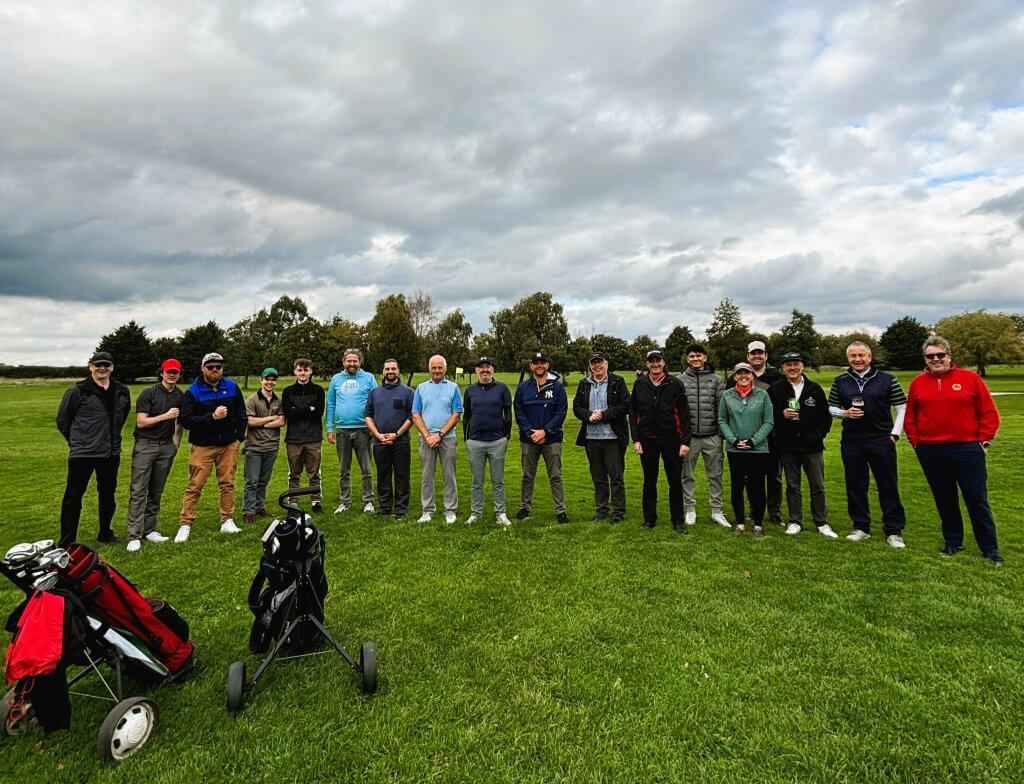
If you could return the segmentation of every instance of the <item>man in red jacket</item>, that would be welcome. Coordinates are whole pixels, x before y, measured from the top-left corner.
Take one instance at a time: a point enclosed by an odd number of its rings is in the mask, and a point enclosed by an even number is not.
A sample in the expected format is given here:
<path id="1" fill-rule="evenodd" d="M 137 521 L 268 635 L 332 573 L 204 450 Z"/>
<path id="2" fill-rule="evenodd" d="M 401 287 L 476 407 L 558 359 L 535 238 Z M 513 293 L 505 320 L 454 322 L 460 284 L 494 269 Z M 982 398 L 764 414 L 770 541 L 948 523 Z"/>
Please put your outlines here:
<path id="1" fill-rule="evenodd" d="M 998 565 L 1004 563 L 997 546 L 996 529 L 987 494 L 986 452 L 999 427 L 1000 417 L 989 390 L 976 373 L 953 365 L 950 344 L 943 338 L 933 334 L 922 347 L 927 369 L 912 380 L 909 388 L 905 428 L 909 442 L 914 448 L 932 491 L 941 521 L 945 544 L 940 553 L 951 557 L 963 549 L 963 524 L 957 488 L 962 492 L 977 543 L 984 557 Z"/>

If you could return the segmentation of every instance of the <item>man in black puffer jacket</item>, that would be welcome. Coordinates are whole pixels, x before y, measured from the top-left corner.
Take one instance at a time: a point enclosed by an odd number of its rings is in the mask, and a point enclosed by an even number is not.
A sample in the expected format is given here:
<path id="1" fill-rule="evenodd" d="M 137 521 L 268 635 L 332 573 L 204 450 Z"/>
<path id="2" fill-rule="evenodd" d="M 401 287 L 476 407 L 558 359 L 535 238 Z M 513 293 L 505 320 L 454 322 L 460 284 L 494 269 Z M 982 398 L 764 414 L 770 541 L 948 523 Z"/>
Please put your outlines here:
<path id="1" fill-rule="evenodd" d="M 77 383 L 65 392 L 56 416 L 57 428 L 69 444 L 68 472 L 65 493 L 62 501 L 60 546 L 66 546 L 77 539 L 83 497 L 91 477 L 95 471 L 98 496 L 99 530 L 98 541 L 108 543 L 116 541 L 111 525 L 116 508 L 115 498 L 121 449 L 121 431 L 132 405 L 128 387 L 112 378 L 113 358 L 108 352 L 97 352 L 89 361 L 89 377 Z"/>

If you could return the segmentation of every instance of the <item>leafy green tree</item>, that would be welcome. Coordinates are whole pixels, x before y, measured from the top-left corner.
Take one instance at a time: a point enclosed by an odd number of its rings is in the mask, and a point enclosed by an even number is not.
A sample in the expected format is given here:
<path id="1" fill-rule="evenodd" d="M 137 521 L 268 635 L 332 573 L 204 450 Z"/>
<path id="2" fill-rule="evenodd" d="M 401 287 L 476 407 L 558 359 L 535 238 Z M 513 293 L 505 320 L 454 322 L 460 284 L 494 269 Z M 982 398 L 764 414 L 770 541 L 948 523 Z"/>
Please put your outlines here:
<path id="1" fill-rule="evenodd" d="M 562 305 L 552 301 L 552 295 L 547 292 L 536 292 L 517 301 L 512 307 L 503 309 L 491 314 L 491 334 L 495 360 L 508 369 L 522 367 L 525 358 L 535 351 L 543 351 L 551 355 L 556 369 L 564 364 L 566 347 L 569 341 L 569 332 Z"/>
<path id="2" fill-rule="evenodd" d="M 990 314 L 983 309 L 944 318 L 935 324 L 935 333 L 944 337 L 950 342 L 955 360 L 964 364 L 968 363 L 976 365 L 979 375 L 986 376 L 987 365 L 996 363 L 1017 364 L 1024 361 L 1024 340 L 1011 316 L 1001 313 Z"/>
<path id="3" fill-rule="evenodd" d="M 630 369 L 635 371 L 646 367 L 646 354 L 652 350 L 661 348 L 649 335 L 642 334 L 637 336 L 629 346 Z M 668 359 L 666 356 L 666 365 L 668 365 Z"/>
<path id="4" fill-rule="evenodd" d="M 279 334 L 277 327 L 265 308 L 231 326 L 227 331 L 226 335 L 229 345 L 228 350 L 231 355 L 232 371 L 235 376 L 244 376 L 243 388 L 248 388 L 250 375 L 259 376 L 263 369 L 271 364 L 270 360 L 275 350 Z"/>
<path id="5" fill-rule="evenodd" d="M 665 342 L 664 350 L 667 366 L 674 368 L 678 366 L 684 369 L 687 365 L 686 358 L 686 350 L 688 346 L 697 342 L 689 326 L 677 325 L 670 332 Z"/>
<path id="6" fill-rule="evenodd" d="M 885 353 L 885 362 L 888 367 L 899 369 L 920 369 L 924 366 L 920 348 L 928 335 L 928 329 L 915 318 L 910 316 L 904 316 L 890 324 L 882 334 L 879 342 Z"/>
<path id="7" fill-rule="evenodd" d="M 472 361 L 472 353 L 470 347 L 470 341 L 473 335 L 472 326 L 467 322 L 461 310 L 456 309 L 443 318 L 428 334 L 424 342 L 425 354 L 423 358 L 425 367 L 429 356 L 436 354 L 444 356 L 448 364 L 448 375 L 454 375 L 457 367 L 464 367 Z"/>
<path id="8" fill-rule="evenodd" d="M 626 372 L 635 369 L 629 343 L 623 339 L 602 333 L 597 333 L 590 338 L 592 352 L 601 352 L 608 358 L 609 366 L 611 371 Z"/>
<path id="9" fill-rule="evenodd" d="M 185 330 L 179 341 L 179 354 L 178 359 L 182 362 L 183 368 L 182 376 L 184 380 L 192 379 L 200 375 L 200 363 L 202 358 L 206 353 L 215 352 L 225 356 L 225 368 L 226 372 L 232 372 L 231 358 L 227 351 L 228 342 L 224 331 L 215 321 L 211 320 L 205 324 L 192 327 Z"/>
<path id="10" fill-rule="evenodd" d="M 718 368 L 730 368 L 737 362 L 745 359 L 749 333 L 747 326 L 743 323 L 740 310 L 731 299 L 727 298 L 722 300 L 712 313 L 712 319 L 706 334 L 706 341 L 711 363 Z"/>
<path id="11" fill-rule="evenodd" d="M 879 344 L 877 337 L 865 332 L 853 332 L 836 335 L 830 334 L 821 336 L 819 360 L 822 365 L 841 367 L 847 365 L 846 350 L 851 343 L 858 341 L 867 344 L 871 349 L 874 362 L 885 364 L 885 352 Z"/>
<path id="12" fill-rule="evenodd" d="M 269 318 L 277 335 L 309 318 L 308 307 L 301 298 L 295 297 L 282 296 L 270 307 Z"/>
<path id="13" fill-rule="evenodd" d="M 272 354 L 268 363 L 274 366 L 284 375 L 292 371 L 295 359 L 302 357 L 312 361 L 315 374 L 322 377 L 330 371 L 326 367 L 326 358 L 323 353 L 325 325 L 315 318 L 308 318 L 297 323 L 283 331 L 278 337 Z"/>
<path id="14" fill-rule="evenodd" d="M 114 378 L 125 383 L 130 383 L 141 377 L 152 376 L 156 373 L 156 362 L 152 344 L 147 335 L 144 327 L 132 320 L 118 328 L 113 332 L 102 337 L 95 351 L 107 351 L 114 357 Z"/>
<path id="15" fill-rule="evenodd" d="M 379 372 L 387 358 L 395 358 L 402 369 L 411 371 L 417 369 L 419 365 L 420 341 L 413 326 L 410 309 L 403 294 L 394 294 L 377 301 L 375 314 L 366 327 L 366 335 L 369 348 L 367 363 L 375 372 Z"/>
<path id="16" fill-rule="evenodd" d="M 572 339 L 567 346 L 565 352 L 566 361 L 565 368 L 566 373 L 574 371 L 580 372 L 586 375 L 589 371 L 589 358 L 592 353 L 592 342 L 589 337 L 580 335 Z"/>
<path id="17" fill-rule="evenodd" d="M 343 365 L 343 360 L 345 351 L 353 348 L 362 351 L 365 357 L 367 350 L 367 340 L 365 326 L 336 315 L 324 325 L 320 355 L 323 364 L 321 372 L 327 376 L 334 375 Z"/>
<path id="18" fill-rule="evenodd" d="M 179 358 L 180 350 L 179 339 L 171 337 L 162 337 L 153 340 L 153 350 L 157 367 L 164 360 L 168 358 Z"/>
<path id="19" fill-rule="evenodd" d="M 793 309 L 790 322 L 781 329 L 781 340 L 783 353 L 791 351 L 800 352 L 804 358 L 805 365 L 817 369 L 820 365 L 819 353 L 821 336 L 814 327 L 815 318 L 812 314 Z M 782 355 L 777 355 L 774 359 L 777 363 Z"/>

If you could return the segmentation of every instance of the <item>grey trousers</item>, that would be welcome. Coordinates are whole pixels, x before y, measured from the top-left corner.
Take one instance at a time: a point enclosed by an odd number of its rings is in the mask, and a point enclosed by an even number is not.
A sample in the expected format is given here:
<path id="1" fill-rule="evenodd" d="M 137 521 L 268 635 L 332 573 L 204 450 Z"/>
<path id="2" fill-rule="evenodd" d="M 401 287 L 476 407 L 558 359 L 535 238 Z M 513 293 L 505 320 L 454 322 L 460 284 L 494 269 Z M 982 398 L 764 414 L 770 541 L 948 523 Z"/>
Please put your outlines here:
<path id="1" fill-rule="evenodd" d="M 453 437 L 442 438 L 438 447 L 431 449 L 420 436 L 418 445 L 422 471 L 421 480 L 421 504 L 423 513 L 432 514 L 436 511 L 435 496 L 435 480 L 436 462 L 440 459 L 442 470 L 444 507 L 446 512 L 457 513 L 458 507 L 458 494 L 456 474 L 456 455 L 457 439 Z"/>
<path id="2" fill-rule="evenodd" d="M 551 489 L 555 513 L 560 514 L 566 512 L 561 463 L 562 443 L 538 445 L 533 443 L 520 442 L 521 451 L 522 479 L 520 507 L 527 510 L 531 510 L 535 477 L 539 460 L 543 457 Z"/>
<path id="3" fill-rule="evenodd" d="M 472 474 L 471 497 L 471 513 L 477 515 L 483 514 L 484 506 L 484 483 L 486 464 L 490 462 L 490 473 L 495 514 L 506 513 L 506 499 L 504 481 L 504 470 L 508 439 L 504 438 L 489 442 L 467 439 L 466 444 Z"/>
<path id="4" fill-rule="evenodd" d="M 723 468 L 724 464 L 722 438 L 719 434 L 705 437 L 691 437 L 690 453 L 683 458 L 681 474 L 684 504 L 685 509 L 696 507 L 695 474 L 698 460 L 703 456 L 710 494 L 710 506 L 713 513 L 722 511 L 723 493 Z"/>
<path id="5" fill-rule="evenodd" d="M 599 440 L 587 439 L 585 445 L 590 471 L 595 493 L 595 510 L 598 517 L 606 517 L 610 515 L 617 518 L 624 518 L 626 511 L 626 494 L 624 481 L 625 455 L 625 447 L 621 446 L 617 439 Z"/>
<path id="6" fill-rule="evenodd" d="M 822 452 L 808 452 L 785 451 L 780 453 L 780 461 L 784 471 L 786 480 L 786 496 L 790 523 L 803 524 L 801 482 L 801 468 L 806 475 L 810 491 L 811 514 L 815 526 L 819 527 L 828 524 L 824 471 L 824 458 Z"/>
<path id="7" fill-rule="evenodd" d="M 243 515 L 254 514 L 266 508 L 266 493 L 273 471 L 274 465 L 278 455 L 278 449 L 262 452 L 256 452 L 246 448 L 244 460 L 244 482 Z"/>
<path id="8" fill-rule="evenodd" d="M 339 480 L 339 504 L 350 505 L 352 500 L 351 485 L 351 471 L 352 455 L 355 451 L 361 474 L 362 505 L 372 504 L 374 498 L 371 465 L 371 437 L 367 428 L 344 428 L 336 431 L 335 436 L 340 469 Z"/>
<path id="9" fill-rule="evenodd" d="M 149 439 L 140 438 L 135 441 L 132 455 L 130 493 L 127 528 L 129 539 L 139 539 L 156 529 L 160 507 L 162 494 L 176 454 L 177 449 L 172 442 L 160 442 Z"/>

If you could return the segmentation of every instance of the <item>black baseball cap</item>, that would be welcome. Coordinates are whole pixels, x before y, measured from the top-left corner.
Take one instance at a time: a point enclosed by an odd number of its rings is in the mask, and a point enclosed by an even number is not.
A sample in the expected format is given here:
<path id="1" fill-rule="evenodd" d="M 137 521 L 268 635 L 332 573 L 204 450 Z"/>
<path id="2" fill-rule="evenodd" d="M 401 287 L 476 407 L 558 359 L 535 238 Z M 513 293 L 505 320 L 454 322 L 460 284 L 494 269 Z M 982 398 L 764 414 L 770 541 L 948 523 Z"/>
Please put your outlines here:
<path id="1" fill-rule="evenodd" d="M 780 364 L 792 361 L 796 361 L 804 363 L 805 361 L 802 355 L 798 352 L 788 352 L 783 354 L 780 360 Z"/>
<path id="2" fill-rule="evenodd" d="M 494 368 L 497 364 L 490 357 L 486 356 L 482 356 L 478 359 L 477 359 L 473 365 L 475 367 L 479 367 L 483 365 L 489 365 Z"/>
<path id="3" fill-rule="evenodd" d="M 91 364 L 95 364 L 99 362 L 107 362 L 113 364 L 114 360 L 111 353 L 104 351 L 98 351 L 91 357 L 89 361 Z"/>
<path id="4" fill-rule="evenodd" d="M 541 351 L 537 351 L 532 354 L 530 358 L 530 363 L 543 362 L 550 364 L 551 362 L 550 357 Z"/>
<path id="5" fill-rule="evenodd" d="M 593 363 L 603 361 L 607 361 L 607 357 L 604 353 L 598 352 L 594 352 L 589 358 L 588 363 Z"/>
<path id="6" fill-rule="evenodd" d="M 664 359 L 664 355 L 660 349 L 654 349 L 646 352 L 646 361 L 650 361 L 654 359 Z"/>

